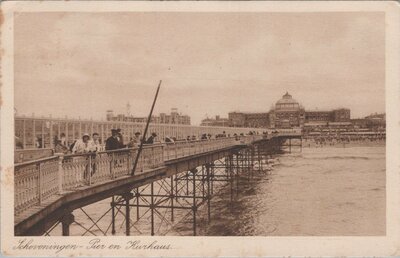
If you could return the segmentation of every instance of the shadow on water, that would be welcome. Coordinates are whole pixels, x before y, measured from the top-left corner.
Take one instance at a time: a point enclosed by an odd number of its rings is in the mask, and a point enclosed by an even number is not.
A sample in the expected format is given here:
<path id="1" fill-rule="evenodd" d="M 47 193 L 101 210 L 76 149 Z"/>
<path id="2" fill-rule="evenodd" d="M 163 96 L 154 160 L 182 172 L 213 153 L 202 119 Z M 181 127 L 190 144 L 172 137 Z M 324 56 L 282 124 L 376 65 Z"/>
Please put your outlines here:
<path id="1" fill-rule="evenodd" d="M 254 171 L 252 179 L 245 176 L 239 176 L 235 182 L 231 198 L 231 189 L 229 183 L 222 187 L 218 193 L 213 198 L 211 202 L 211 221 L 207 221 L 207 208 L 205 204 L 199 209 L 198 216 L 198 235 L 209 236 L 249 236 L 255 234 L 256 221 L 258 210 L 253 208 L 262 204 L 262 200 L 258 197 L 262 189 L 261 185 L 267 184 L 269 180 L 269 175 L 264 172 Z M 189 219 L 175 226 L 174 230 L 184 232 L 190 232 L 193 226 L 190 215 Z M 235 186 L 237 181 L 238 187 Z"/>
<path id="2" fill-rule="evenodd" d="M 264 172 L 253 170 L 249 179 L 245 173 L 235 180 L 231 199 L 231 188 L 229 183 L 215 182 L 214 194 L 211 201 L 211 221 L 208 220 L 207 201 L 197 210 L 197 236 L 300 236 L 311 235 L 315 236 L 334 235 L 376 235 L 385 233 L 385 148 L 330 149 L 317 148 L 319 149 L 305 149 L 302 153 L 278 155 L 279 162 L 272 171 Z M 156 213 L 156 235 L 166 235 L 189 236 L 193 235 L 193 212 L 189 209 L 174 209 L 175 221 L 171 222 L 170 209 L 160 210 L 161 214 Z M 132 229 L 132 235 L 150 235 L 150 219 L 148 210 L 142 208 L 140 212 L 144 217 Z M 105 200 L 84 209 L 92 212 L 98 219 L 102 214 L 101 210 L 109 209 L 111 200 Z M 117 221 L 117 235 L 124 235 L 124 216 L 118 214 Z M 75 217 L 79 219 L 85 227 L 90 227 L 90 223 L 83 213 L 74 212 Z M 107 219 L 101 222 L 101 228 L 109 227 L 111 216 L 107 215 Z M 162 228 L 158 217 L 165 214 L 166 222 L 162 222 Z M 180 200 L 180 204 L 190 207 L 191 202 L 187 203 Z M 74 224 L 74 231 L 77 236 L 79 226 Z M 131 218 L 136 221 L 134 209 Z M 94 227 L 96 235 L 102 234 Z M 81 229 L 81 234 L 86 230 Z"/>
<path id="3" fill-rule="evenodd" d="M 265 173 L 254 171 L 254 177 L 250 179 L 244 176 L 239 177 L 239 188 L 234 187 L 233 197 L 231 202 L 231 188 L 228 184 L 222 188 L 218 194 L 213 197 L 211 204 L 211 222 L 207 220 L 207 207 L 201 207 L 198 213 L 198 235 L 209 236 L 275 236 L 362 235 L 381 234 L 385 229 L 385 159 L 384 150 L 366 148 L 353 150 L 349 148 L 344 151 L 340 149 L 306 150 L 301 154 L 291 154 L 279 155 L 280 165 L 274 167 L 272 171 Z M 178 230 L 185 230 L 191 236 L 192 223 L 180 224 Z"/>

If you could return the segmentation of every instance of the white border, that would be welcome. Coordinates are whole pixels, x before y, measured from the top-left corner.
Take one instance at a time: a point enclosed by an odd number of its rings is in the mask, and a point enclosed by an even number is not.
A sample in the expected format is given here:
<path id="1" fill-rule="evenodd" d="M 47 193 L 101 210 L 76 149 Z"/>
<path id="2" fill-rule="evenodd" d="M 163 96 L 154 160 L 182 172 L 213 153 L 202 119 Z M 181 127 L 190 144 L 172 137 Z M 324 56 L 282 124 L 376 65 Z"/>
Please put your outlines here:
<path id="1" fill-rule="evenodd" d="M 73 12 L 126 12 L 130 11 L 161 12 L 312 12 L 357 12 L 361 11 L 378 12 L 385 12 L 386 16 L 386 107 L 387 129 L 387 224 L 385 237 L 136 237 L 98 237 L 105 243 L 125 242 L 134 239 L 151 242 L 156 239 L 159 243 L 171 243 L 175 249 L 164 251 L 150 250 L 123 250 L 117 251 L 107 250 L 95 251 L 81 250 L 73 252 L 61 252 L 57 255 L 67 256 L 71 255 L 100 256 L 234 256 L 286 256 L 290 255 L 303 256 L 385 256 L 400 255 L 399 246 L 400 219 L 399 162 L 400 135 L 399 76 L 400 67 L 399 40 L 399 4 L 393 1 L 381 2 L 271 2 L 110 2 L 50 2 L 43 1 L 39 2 L 3 2 L 1 6 L 4 18 L 1 30 L 2 57 L 1 62 L 1 94 L 2 100 L 1 113 L 1 249 L 4 255 L 23 256 L 55 256 L 54 252 L 38 251 L 20 251 L 11 249 L 20 238 L 13 236 L 13 156 L 12 152 L 14 135 L 13 128 L 13 104 L 13 12 L 52 12 L 56 11 Z M 57 243 L 64 244 L 82 242 L 87 242 L 92 237 L 33 237 L 36 243 Z"/>

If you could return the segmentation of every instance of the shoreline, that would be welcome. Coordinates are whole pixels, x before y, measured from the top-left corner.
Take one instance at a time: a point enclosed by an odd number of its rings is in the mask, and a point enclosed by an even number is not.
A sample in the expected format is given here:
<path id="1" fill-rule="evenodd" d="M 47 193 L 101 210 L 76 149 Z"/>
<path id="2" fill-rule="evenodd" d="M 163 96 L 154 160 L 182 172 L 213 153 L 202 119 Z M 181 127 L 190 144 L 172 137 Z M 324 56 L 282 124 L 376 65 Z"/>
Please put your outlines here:
<path id="1" fill-rule="evenodd" d="M 327 143 L 321 144 L 313 142 L 307 141 L 308 142 L 303 141 L 302 146 L 304 148 L 340 148 L 359 147 L 382 147 L 386 146 L 386 141 L 366 142 L 355 142 L 335 143 Z"/>

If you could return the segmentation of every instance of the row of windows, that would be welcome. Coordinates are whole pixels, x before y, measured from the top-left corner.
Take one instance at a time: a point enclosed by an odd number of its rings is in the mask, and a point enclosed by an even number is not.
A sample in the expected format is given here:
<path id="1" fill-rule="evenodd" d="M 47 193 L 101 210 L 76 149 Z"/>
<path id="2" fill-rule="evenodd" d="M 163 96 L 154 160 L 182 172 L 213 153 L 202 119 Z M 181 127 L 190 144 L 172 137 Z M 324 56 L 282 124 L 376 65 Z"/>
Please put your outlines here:
<path id="1" fill-rule="evenodd" d="M 299 108 L 299 104 L 294 104 L 295 103 L 291 104 L 277 104 L 276 107 L 277 109 L 290 108 Z"/>

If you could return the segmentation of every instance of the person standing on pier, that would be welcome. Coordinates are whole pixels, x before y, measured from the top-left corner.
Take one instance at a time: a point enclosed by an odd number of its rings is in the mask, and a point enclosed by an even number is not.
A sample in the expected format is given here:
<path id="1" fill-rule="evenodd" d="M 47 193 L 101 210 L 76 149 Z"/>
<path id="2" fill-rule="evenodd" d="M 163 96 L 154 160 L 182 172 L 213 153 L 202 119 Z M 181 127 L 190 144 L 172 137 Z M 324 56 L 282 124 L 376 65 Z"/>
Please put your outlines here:
<path id="1" fill-rule="evenodd" d="M 92 134 L 92 140 L 90 142 L 91 147 L 89 147 L 93 150 L 92 151 L 96 152 L 101 151 L 101 146 L 99 138 L 99 134 L 95 132 L 95 133 Z"/>
<path id="2" fill-rule="evenodd" d="M 60 135 L 60 139 L 61 145 L 68 147 L 68 142 L 67 142 L 65 133 L 61 133 Z"/>
<path id="3" fill-rule="evenodd" d="M 134 136 L 128 144 L 128 148 L 132 148 L 137 147 L 139 146 L 141 141 L 140 136 L 141 133 L 140 132 L 136 132 Z"/>
<path id="4" fill-rule="evenodd" d="M 77 140 L 72 150 L 72 153 L 74 153 L 78 154 L 90 152 L 92 151 L 91 146 L 89 142 L 90 137 L 89 134 L 85 133 L 82 137 L 82 140 Z"/>
<path id="5" fill-rule="evenodd" d="M 153 132 L 149 138 L 147 139 L 146 144 L 153 144 L 155 141 L 156 136 L 157 138 L 157 134 Z"/>
<path id="6" fill-rule="evenodd" d="M 123 148 L 127 146 L 123 144 L 123 136 L 121 132 L 121 130 L 119 127 L 117 130 L 116 128 L 117 134 L 117 138 L 120 143 L 120 148 Z"/>
<path id="7" fill-rule="evenodd" d="M 63 145 L 62 141 L 57 138 L 59 137 L 55 136 L 54 143 L 54 152 L 56 153 L 60 153 L 67 154 L 69 150 L 67 146 Z"/>
<path id="8" fill-rule="evenodd" d="M 100 137 L 98 133 L 96 132 L 92 134 L 92 138 L 89 142 L 90 147 L 89 145 L 90 152 L 92 152 L 93 153 L 91 157 L 92 157 L 92 162 L 91 166 L 92 166 L 91 172 L 91 176 L 93 176 L 96 172 L 97 169 L 96 158 L 97 157 L 96 152 L 98 152 L 102 150 L 102 148 L 100 142 Z"/>
<path id="9" fill-rule="evenodd" d="M 120 141 L 118 139 L 118 131 L 116 129 L 112 129 L 111 132 L 112 136 L 109 137 L 106 141 L 106 145 L 105 147 L 106 151 L 119 149 L 122 148 L 121 145 Z"/>
<path id="10" fill-rule="evenodd" d="M 92 153 L 92 154 L 80 156 L 77 156 L 78 159 L 84 158 L 88 162 L 85 167 L 84 174 L 84 178 L 88 180 L 89 174 L 90 172 L 91 176 L 95 173 L 96 166 L 95 165 L 95 161 L 94 161 L 96 154 L 91 141 L 90 140 L 90 136 L 88 133 L 84 133 L 82 137 L 82 139 L 77 140 L 74 145 L 72 151 L 72 153 L 77 154 L 81 154 Z"/>

